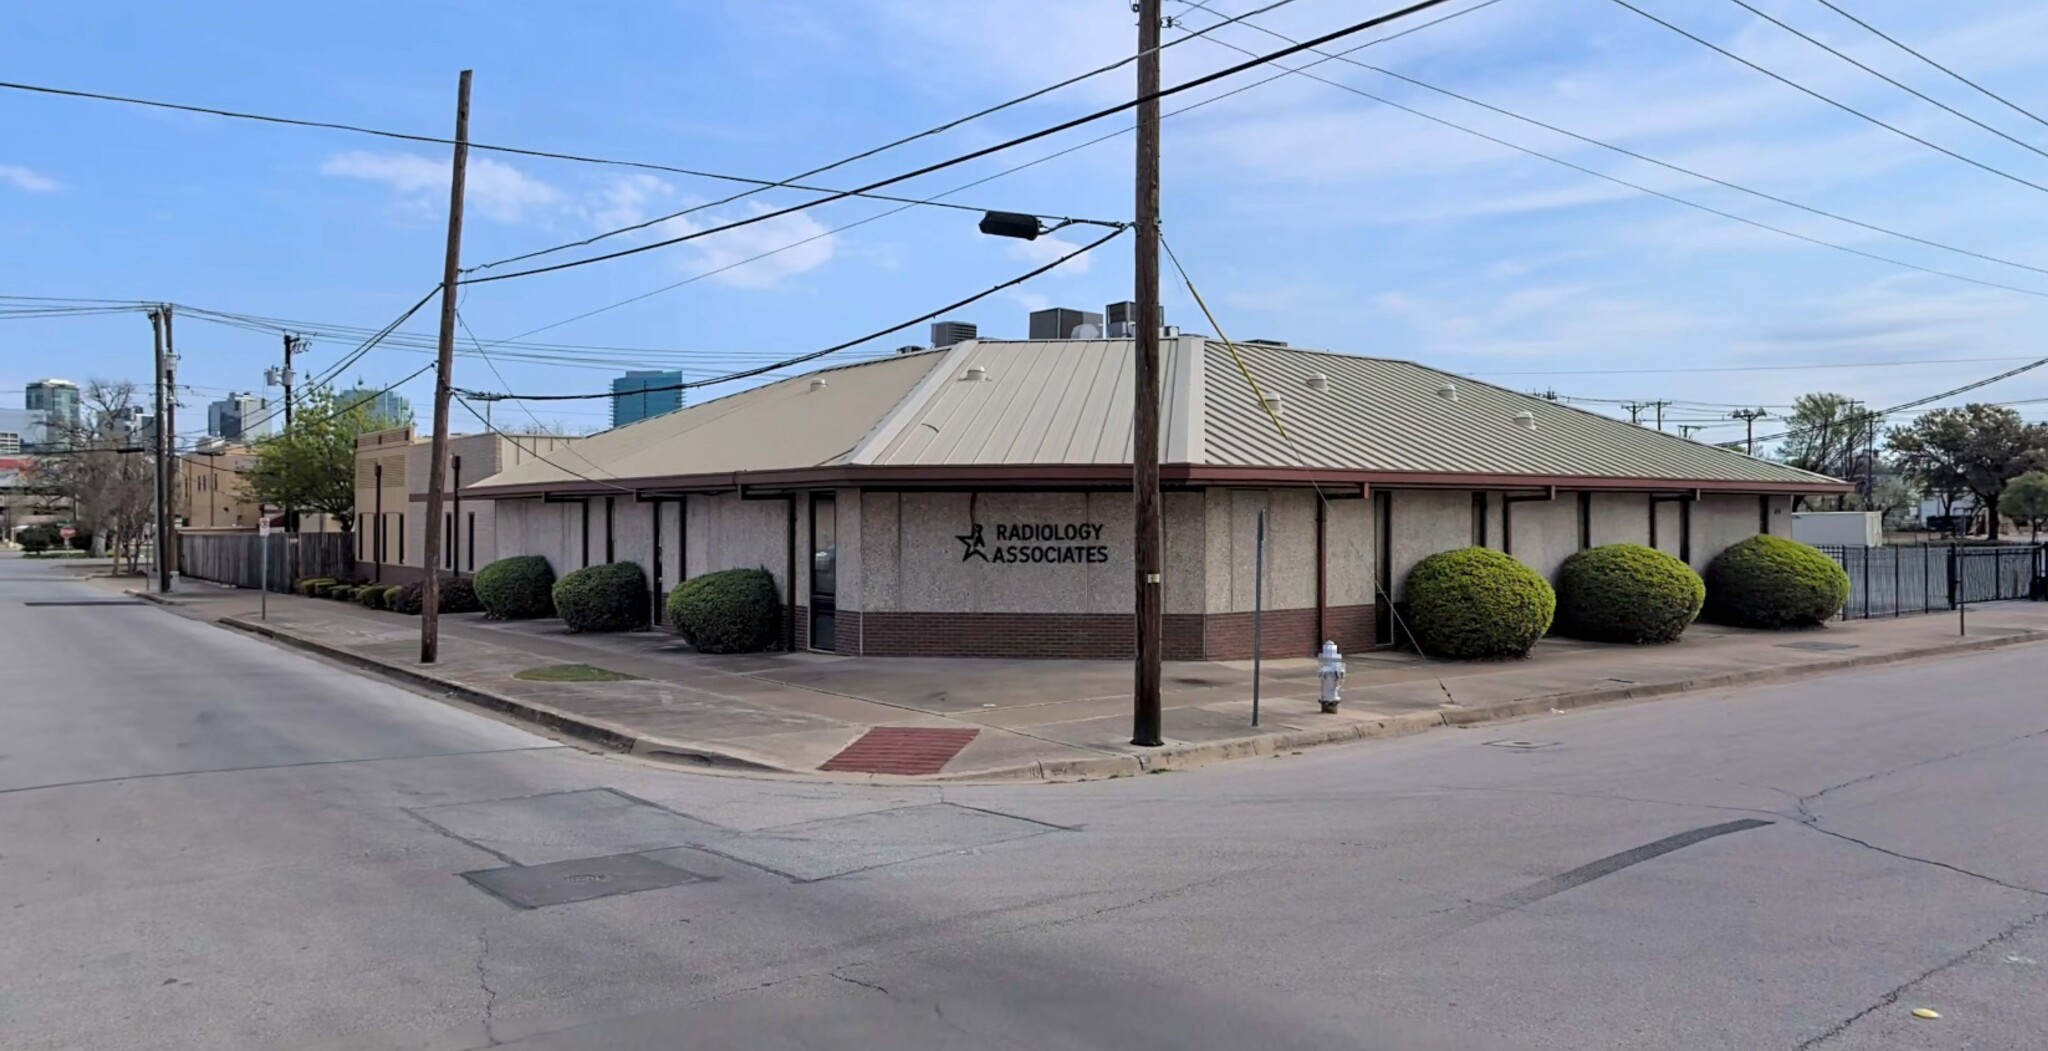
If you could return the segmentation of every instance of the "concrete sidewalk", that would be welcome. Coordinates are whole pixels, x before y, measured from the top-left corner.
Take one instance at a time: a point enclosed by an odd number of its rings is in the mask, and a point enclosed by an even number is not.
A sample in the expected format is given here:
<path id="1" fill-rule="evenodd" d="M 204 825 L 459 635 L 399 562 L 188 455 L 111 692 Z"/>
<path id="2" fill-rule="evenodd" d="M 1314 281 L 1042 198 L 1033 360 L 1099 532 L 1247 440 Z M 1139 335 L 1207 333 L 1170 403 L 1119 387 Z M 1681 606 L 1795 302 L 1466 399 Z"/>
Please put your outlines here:
<path id="1" fill-rule="evenodd" d="M 179 612 L 261 634 L 612 748 L 701 763 L 811 774 L 873 728 L 964 730 L 971 739 L 935 776 L 950 779 L 1056 779 L 1126 775 L 1335 743 L 1736 685 L 1782 680 L 1889 662 L 2048 640 L 2048 604 L 2017 602 L 1972 607 L 1965 638 L 1953 614 L 1848 622 L 1809 632 L 1769 633 L 1698 624 L 1672 646 L 1628 647 L 1546 638 L 1527 661 L 1491 663 L 1441 662 L 1391 650 L 1351 655 L 1340 713 L 1320 714 L 1312 659 L 1265 661 L 1260 726 L 1252 727 L 1250 662 L 1170 662 L 1165 670 L 1166 748 L 1140 750 L 1129 745 L 1129 668 L 1126 662 L 857 658 L 813 653 L 718 656 L 695 654 L 674 634 L 570 635 L 555 621 L 495 623 L 472 614 L 443 617 L 440 663 L 418 664 L 418 619 L 332 601 L 272 595 L 267 622 L 257 620 L 257 594 L 188 581 L 168 600 Z M 535 682 L 514 677 L 521 670 L 580 663 L 636 678 L 600 683 Z"/>

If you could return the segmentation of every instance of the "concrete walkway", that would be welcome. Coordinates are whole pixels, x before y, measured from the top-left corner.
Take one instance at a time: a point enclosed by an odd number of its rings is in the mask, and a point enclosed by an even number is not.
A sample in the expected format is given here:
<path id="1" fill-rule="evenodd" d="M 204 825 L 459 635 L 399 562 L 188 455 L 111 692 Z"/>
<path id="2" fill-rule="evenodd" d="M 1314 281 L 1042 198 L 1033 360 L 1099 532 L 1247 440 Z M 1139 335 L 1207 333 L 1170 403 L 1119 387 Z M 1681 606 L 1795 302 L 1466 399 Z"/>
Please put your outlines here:
<path id="1" fill-rule="evenodd" d="M 811 774 L 873 727 L 976 730 L 970 743 L 944 765 L 940 778 L 1039 779 L 1115 776 L 1295 750 L 1312 745 L 1415 732 L 1713 688 L 1776 681 L 1889 662 L 2048 640 L 2048 604 L 2017 602 L 1972 607 L 1965 638 L 1953 614 L 1839 623 L 1814 631 L 1769 634 L 1698 623 L 1675 645 L 1636 648 L 1546 638 L 1525 662 L 1444 663 L 1390 650 L 1351 655 L 1340 713 L 1320 714 L 1312 659 L 1264 662 L 1260 726 L 1251 726 L 1251 662 L 1172 662 L 1165 669 L 1166 748 L 1140 750 L 1129 745 L 1129 664 L 1122 662 L 858 658 L 821 654 L 700 655 L 664 630 L 620 635 L 568 635 L 556 621 L 494 623 L 473 614 L 444 617 L 440 663 L 418 664 L 418 619 L 327 600 L 271 595 L 268 619 L 259 622 L 257 594 L 187 581 L 169 599 L 178 612 L 261 634 L 617 749 L 702 763 Z M 521 670 L 578 663 L 636 677 L 611 683 L 555 683 L 514 678 Z"/>

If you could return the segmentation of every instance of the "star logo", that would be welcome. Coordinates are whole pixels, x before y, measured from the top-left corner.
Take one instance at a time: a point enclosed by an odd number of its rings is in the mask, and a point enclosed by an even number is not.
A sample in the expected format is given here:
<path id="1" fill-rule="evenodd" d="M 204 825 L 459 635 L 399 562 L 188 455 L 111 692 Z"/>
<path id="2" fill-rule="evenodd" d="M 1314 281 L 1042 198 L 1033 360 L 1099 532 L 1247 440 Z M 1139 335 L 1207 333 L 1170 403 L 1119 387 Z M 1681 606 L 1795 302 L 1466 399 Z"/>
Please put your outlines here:
<path id="1" fill-rule="evenodd" d="M 970 533 L 955 536 L 964 545 L 963 562 L 977 558 L 988 562 L 983 524 L 972 524 Z"/>

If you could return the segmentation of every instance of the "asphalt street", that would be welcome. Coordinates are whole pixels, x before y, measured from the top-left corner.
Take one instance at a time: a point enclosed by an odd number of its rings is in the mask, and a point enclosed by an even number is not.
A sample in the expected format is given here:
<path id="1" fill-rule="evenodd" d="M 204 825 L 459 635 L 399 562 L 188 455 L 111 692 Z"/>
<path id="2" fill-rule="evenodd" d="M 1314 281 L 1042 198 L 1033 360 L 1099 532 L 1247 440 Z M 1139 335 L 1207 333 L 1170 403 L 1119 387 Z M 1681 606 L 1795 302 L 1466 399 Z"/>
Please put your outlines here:
<path id="1" fill-rule="evenodd" d="M 0 557 L 0 1045 L 9 1048 L 796 1048 L 1973 1049 L 2048 1047 L 2048 645 L 1185 771 L 1074 785 L 882 786 L 704 774 L 587 752 L 266 643 L 72 580 L 63 566 Z"/>

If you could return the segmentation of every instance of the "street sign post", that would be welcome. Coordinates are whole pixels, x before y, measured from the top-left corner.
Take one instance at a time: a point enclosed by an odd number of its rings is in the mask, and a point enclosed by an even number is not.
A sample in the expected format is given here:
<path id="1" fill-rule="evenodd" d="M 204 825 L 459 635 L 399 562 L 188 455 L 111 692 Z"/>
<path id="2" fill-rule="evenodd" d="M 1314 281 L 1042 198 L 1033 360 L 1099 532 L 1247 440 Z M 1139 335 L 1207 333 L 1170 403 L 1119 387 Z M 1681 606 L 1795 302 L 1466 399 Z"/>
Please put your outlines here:
<path id="1" fill-rule="evenodd" d="M 59 533 L 60 537 L 68 542 L 76 536 L 76 528 L 69 526 L 60 527 Z"/>

